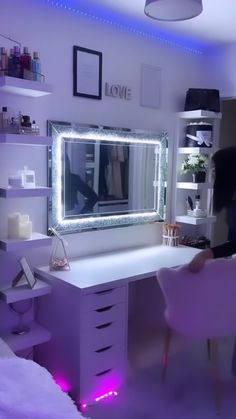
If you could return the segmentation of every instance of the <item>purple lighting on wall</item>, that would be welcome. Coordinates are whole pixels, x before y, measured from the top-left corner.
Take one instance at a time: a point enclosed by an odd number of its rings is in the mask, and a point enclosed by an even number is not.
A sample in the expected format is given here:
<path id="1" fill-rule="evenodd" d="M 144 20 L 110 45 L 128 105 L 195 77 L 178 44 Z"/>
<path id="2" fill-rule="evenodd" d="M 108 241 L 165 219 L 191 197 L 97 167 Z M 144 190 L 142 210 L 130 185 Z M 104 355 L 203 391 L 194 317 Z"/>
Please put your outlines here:
<path id="1" fill-rule="evenodd" d="M 95 20 L 100 23 L 111 26 L 120 31 L 130 32 L 135 35 L 143 37 L 147 39 L 163 43 L 167 46 L 178 48 L 186 51 L 191 54 L 203 54 L 204 45 L 200 42 L 181 35 L 177 35 L 157 27 L 149 26 L 147 23 L 132 19 L 128 16 L 113 12 L 103 7 L 98 2 L 96 6 L 89 5 L 89 2 L 84 1 L 83 4 L 78 2 L 77 0 L 36 0 L 38 1 L 46 3 L 50 5 L 78 15 L 82 17 Z"/>

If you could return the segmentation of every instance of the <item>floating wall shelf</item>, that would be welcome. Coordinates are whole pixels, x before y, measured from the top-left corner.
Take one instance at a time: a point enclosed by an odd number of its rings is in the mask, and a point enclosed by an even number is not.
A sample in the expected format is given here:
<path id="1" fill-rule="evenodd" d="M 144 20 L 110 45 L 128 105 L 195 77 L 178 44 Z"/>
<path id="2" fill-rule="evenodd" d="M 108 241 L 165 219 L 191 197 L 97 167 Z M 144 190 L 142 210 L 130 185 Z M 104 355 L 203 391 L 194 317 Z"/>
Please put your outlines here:
<path id="1" fill-rule="evenodd" d="M 47 95 L 52 93 L 52 89 L 51 86 L 45 83 L 41 82 L 28 80 L 12 77 L 4 76 L 5 77 L 0 77 L 0 91 L 20 95 L 31 97 L 38 97 Z"/>
<path id="2" fill-rule="evenodd" d="M 18 145 L 16 144 L 23 145 L 29 145 L 44 146 L 48 146 L 52 145 L 52 139 L 51 137 L 26 134 L 25 135 L 21 134 L 0 134 L 0 143 L 11 144 Z"/>
<path id="3" fill-rule="evenodd" d="M 210 147 L 180 147 L 178 150 L 179 154 L 210 154 L 214 152 L 214 150 Z"/>
<path id="4" fill-rule="evenodd" d="M 217 221 L 215 216 L 211 216 L 200 218 L 193 217 L 185 215 L 181 216 L 176 216 L 176 221 L 181 223 L 195 225 L 205 224 L 213 222 Z"/>
<path id="5" fill-rule="evenodd" d="M 193 190 L 199 190 L 208 189 L 212 187 L 210 183 L 201 183 L 183 182 L 177 182 L 177 187 L 178 189 Z"/>
<path id="6" fill-rule="evenodd" d="M 16 302 L 41 296 L 52 293 L 51 292 L 51 286 L 43 281 L 37 279 L 37 281 L 33 289 L 29 288 L 28 284 L 20 285 L 3 290 L 0 291 L 0 299 L 4 301 L 8 304 Z"/>
<path id="7" fill-rule="evenodd" d="M 0 197 L 3 198 L 21 198 L 30 197 L 50 197 L 52 194 L 52 188 L 46 187 L 25 188 L 12 188 L 8 187 L 10 188 L 0 188 Z"/>
<path id="8" fill-rule="evenodd" d="M 36 247 L 45 246 L 50 246 L 52 242 L 52 237 L 49 237 L 45 235 L 38 233 L 32 233 L 32 235 L 31 239 L 24 240 L 20 239 L 0 239 L 0 249 L 4 250 L 5 251 L 19 251 L 27 249 L 31 249 Z"/>
<path id="9" fill-rule="evenodd" d="M 23 335 L 17 335 L 13 334 L 10 332 L 2 337 L 3 339 L 10 347 L 14 352 L 22 350 L 48 341 L 51 339 L 51 333 L 36 323 L 34 323 L 30 325 L 30 332 Z"/>
<path id="10" fill-rule="evenodd" d="M 196 119 L 201 118 L 216 119 L 220 119 L 222 118 L 222 114 L 220 112 L 218 113 L 210 111 L 202 110 L 194 110 L 192 111 L 187 111 L 179 113 L 179 117 L 183 119 Z"/>

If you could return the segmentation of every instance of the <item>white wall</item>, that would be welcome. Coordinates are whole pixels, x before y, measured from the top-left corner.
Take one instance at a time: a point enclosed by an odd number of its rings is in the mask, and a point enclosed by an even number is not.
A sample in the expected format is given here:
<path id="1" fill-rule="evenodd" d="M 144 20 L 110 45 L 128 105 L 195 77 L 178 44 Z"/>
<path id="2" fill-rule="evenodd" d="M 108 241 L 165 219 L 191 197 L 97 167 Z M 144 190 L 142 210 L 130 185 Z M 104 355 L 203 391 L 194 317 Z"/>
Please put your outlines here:
<path id="1" fill-rule="evenodd" d="M 220 89 L 220 94 L 222 98 L 236 98 L 236 76 L 235 72 L 236 62 L 236 43 L 226 45 L 217 48 L 213 48 L 209 50 L 206 56 L 206 70 L 209 76 L 209 86 Z"/>
<path id="2" fill-rule="evenodd" d="M 40 126 L 41 134 L 45 134 L 47 119 L 135 128 L 159 130 L 168 130 L 171 145 L 174 137 L 174 110 L 183 110 L 185 93 L 188 87 L 207 87 L 203 56 L 190 54 L 181 49 L 169 46 L 165 43 L 149 40 L 98 22 L 80 17 L 67 11 L 51 7 L 38 0 L 2 0 L 1 5 L 0 22 L 1 32 L 21 42 L 23 46 L 28 46 L 31 51 L 39 51 L 42 63 L 42 70 L 46 77 L 46 81 L 53 86 L 53 95 L 35 99 L 31 99 L 13 95 L 0 95 L 0 106 L 9 106 L 16 111 L 21 110 L 23 114 L 29 114 Z M 103 88 L 105 81 L 126 85 L 132 89 L 132 100 L 127 101 L 106 97 L 101 101 L 72 97 L 72 49 L 73 44 L 103 52 Z M 89 253 L 110 250 L 117 248 L 152 244 L 160 240 L 160 233 L 157 225 L 147 225 L 67 236 L 69 244 L 69 253 L 74 256 Z M 46 184 L 46 149 L 37 147 L 24 147 L 3 145 L 0 154 L 0 171 L 1 181 L 5 183 L 9 172 L 20 168 L 25 164 L 36 170 L 37 184 Z M 46 232 L 47 209 L 44 199 L 36 199 L 1 200 L 0 213 L 1 220 L 0 229 L 0 236 L 6 236 L 6 226 L 7 214 L 16 210 L 30 214 L 33 221 L 35 231 Z M 140 80 L 140 69 L 141 63 L 160 66 L 162 70 L 162 103 L 160 111 L 139 106 Z M 18 255 L 0 252 L 1 283 L 5 283 L 12 279 L 13 271 L 17 270 L 16 259 Z M 48 249 L 41 249 L 26 255 L 36 264 L 48 262 Z M 13 45 L 9 41 L 0 40 L 0 44 L 9 48 Z"/>

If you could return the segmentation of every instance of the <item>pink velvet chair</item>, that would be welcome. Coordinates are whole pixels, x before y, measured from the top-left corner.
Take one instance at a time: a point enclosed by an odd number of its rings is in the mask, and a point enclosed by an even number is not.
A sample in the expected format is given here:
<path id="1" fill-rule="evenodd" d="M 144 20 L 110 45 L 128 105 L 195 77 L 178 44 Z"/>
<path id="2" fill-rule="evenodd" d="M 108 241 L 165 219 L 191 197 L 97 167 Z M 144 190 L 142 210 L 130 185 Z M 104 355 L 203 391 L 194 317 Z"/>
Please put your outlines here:
<path id="1" fill-rule="evenodd" d="M 163 361 L 162 380 L 164 381 L 167 369 L 172 330 L 187 337 L 210 341 L 210 353 L 213 364 L 214 380 L 217 413 L 221 408 L 221 390 L 219 369 L 218 348 L 218 339 L 224 337 L 236 335 L 236 259 L 219 259 L 208 262 L 202 270 L 198 273 L 191 273 L 186 265 L 178 268 L 163 268 L 157 272 L 157 278 L 164 296 L 166 305 L 165 318 L 168 326 L 166 334 Z"/>

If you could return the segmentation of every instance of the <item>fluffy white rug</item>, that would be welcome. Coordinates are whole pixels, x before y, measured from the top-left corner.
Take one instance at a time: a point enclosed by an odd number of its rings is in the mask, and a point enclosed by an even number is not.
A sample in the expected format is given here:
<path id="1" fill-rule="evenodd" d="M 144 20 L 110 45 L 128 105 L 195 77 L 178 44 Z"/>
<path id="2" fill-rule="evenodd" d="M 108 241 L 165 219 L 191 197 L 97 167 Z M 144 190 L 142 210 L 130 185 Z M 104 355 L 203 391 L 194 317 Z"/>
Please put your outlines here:
<path id="1" fill-rule="evenodd" d="M 0 419 L 78 419 L 83 417 L 77 410 L 73 402 L 67 394 L 63 393 L 59 387 L 54 381 L 48 371 L 32 361 L 19 358 L 8 359 L 0 359 Z"/>

